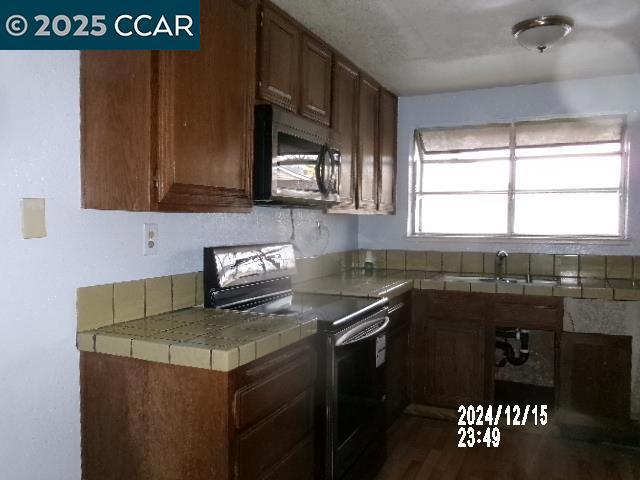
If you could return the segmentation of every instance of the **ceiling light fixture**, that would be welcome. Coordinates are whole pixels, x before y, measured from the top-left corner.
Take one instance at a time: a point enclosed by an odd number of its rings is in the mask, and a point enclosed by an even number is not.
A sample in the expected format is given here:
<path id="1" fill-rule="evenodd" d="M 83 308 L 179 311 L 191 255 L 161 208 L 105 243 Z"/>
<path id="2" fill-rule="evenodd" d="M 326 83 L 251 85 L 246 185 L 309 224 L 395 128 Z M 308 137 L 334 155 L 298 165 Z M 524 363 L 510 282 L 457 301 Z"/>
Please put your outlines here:
<path id="1" fill-rule="evenodd" d="M 536 50 L 541 53 L 545 52 L 549 47 L 559 41 L 571 32 L 574 26 L 574 22 L 572 18 L 566 16 L 554 15 L 549 16 L 542 16 L 525 20 L 514 25 L 512 29 L 512 34 L 523 47 L 530 49 Z"/>

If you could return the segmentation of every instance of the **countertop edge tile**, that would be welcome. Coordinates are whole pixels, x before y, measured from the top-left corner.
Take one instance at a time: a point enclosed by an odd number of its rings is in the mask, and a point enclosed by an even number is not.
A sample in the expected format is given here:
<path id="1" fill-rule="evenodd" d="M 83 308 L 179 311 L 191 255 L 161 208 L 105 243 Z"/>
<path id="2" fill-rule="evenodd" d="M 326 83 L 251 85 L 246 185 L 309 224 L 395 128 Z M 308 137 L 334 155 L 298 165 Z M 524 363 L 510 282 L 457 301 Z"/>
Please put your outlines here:
<path id="1" fill-rule="evenodd" d="M 170 357 L 169 348 L 172 342 L 160 339 L 137 338 L 132 340 L 131 352 L 132 351 L 131 357 L 138 359 L 163 363 L 170 363 Z"/>
<path id="2" fill-rule="evenodd" d="M 76 345 L 78 350 L 86 352 L 95 352 L 95 340 L 96 332 L 78 332 L 76 335 Z"/>
<path id="3" fill-rule="evenodd" d="M 126 357 L 130 357 L 131 355 L 132 336 L 108 333 L 104 334 L 96 333 L 95 338 L 95 352 Z"/>
<path id="4" fill-rule="evenodd" d="M 228 372 L 238 367 L 239 365 L 239 348 L 235 347 L 228 350 L 212 349 L 212 370 L 223 372 Z"/>
<path id="5" fill-rule="evenodd" d="M 183 344 L 173 344 L 169 346 L 169 353 L 170 363 L 174 365 L 206 369 L 210 370 L 212 353 L 210 348 L 205 345 Z"/>

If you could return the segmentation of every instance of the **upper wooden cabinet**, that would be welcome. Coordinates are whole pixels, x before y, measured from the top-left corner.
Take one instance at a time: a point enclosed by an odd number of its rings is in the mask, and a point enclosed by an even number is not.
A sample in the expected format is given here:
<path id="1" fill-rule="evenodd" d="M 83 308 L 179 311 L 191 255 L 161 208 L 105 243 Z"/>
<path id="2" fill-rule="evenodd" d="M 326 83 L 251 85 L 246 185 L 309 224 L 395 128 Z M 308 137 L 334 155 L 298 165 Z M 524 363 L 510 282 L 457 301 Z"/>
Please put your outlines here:
<path id="1" fill-rule="evenodd" d="M 379 172 L 378 195 L 378 211 L 385 213 L 395 213 L 396 178 L 397 132 L 397 97 L 382 88 L 380 95 L 379 130 Z"/>
<path id="2" fill-rule="evenodd" d="M 352 64 L 340 57 L 336 57 L 333 72 L 333 92 L 332 121 L 333 131 L 341 152 L 340 185 L 339 191 L 341 202 L 339 206 L 331 211 L 338 211 L 343 210 L 350 211 L 355 209 L 356 175 L 357 169 L 356 161 L 358 148 L 357 141 L 359 100 L 358 96 L 359 72 Z"/>
<path id="3" fill-rule="evenodd" d="M 332 52 L 330 48 L 304 31 L 302 27 L 272 4 L 265 2 L 261 17 L 259 74 L 258 85 L 258 94 L 262 99 L 327 125 L 331 122 L 331 90 Z"/>
<path id="4" fill-rule="evenodd" d="M 249 133 L 253 131 L 253 98 L 250 92 L 253 88 L 255 49 L 255 2 L 243 0 L 208 0 L 202 3 L 201 22 L 201 50 L 197 52 L 161 52 L 159 60 L 159 133 L 160 147 L 158 153 L 158 201 L 160 209 L 181 210 L 181 206 L 201 206 L 204 210 L 209 206 L 232 207 L 238 205 L 251 206 L 251 166 L 252 148 Z"/>
<path id="5" fill-rule="evenodd" d="M 359 120 L 358 137 L 359 141 L 358 156 L 358 209 L 375 211 L 377 207 L 378 173 L 378 150 L 379 100 L 380 86 L 373 81 L 361 75 L 359 87 Z"/>
<path id="6" fill-rule="evenodd" d="M 261 14 L 259 72 L 258 91 L 261 98 L 294 112 L 298 110 L 300 95 L 300 56 L 301 32 L 298 26 L 270 4 L 266 3 Z"/>
<path id="7" fill-rule="evenodd" d="M 201 49 L 197 52 L 83 52 L 81 61 L 82 153 L 83 207 L 100 209 L 158 211 L 247 211 L 252 205 L 251 188 L 256 31 L 256 0 L 205 0 L 201 6 Z"/>
<path id="8" fill-rule="evenodd" d="M 301 104 L 301 111 L 303 115 L 329 126 L 331 113 L 332 51 L 326 46 L 307 35 L 303 35 L 302 45 L 301 82 L 302 87 Z"/>
<path id="9" fill-rule="evenodd" d="M 267 0 L 263 0 L 261 17 L 258 95 L 262 100 L 287 109 L 321 123 L 331 126 L 334 138 L 341 151 L 340 204 L 330 209 L 331 213 L 395 214 L 397 111 L 397 98 L 379 85 L 280 9 Z"/>

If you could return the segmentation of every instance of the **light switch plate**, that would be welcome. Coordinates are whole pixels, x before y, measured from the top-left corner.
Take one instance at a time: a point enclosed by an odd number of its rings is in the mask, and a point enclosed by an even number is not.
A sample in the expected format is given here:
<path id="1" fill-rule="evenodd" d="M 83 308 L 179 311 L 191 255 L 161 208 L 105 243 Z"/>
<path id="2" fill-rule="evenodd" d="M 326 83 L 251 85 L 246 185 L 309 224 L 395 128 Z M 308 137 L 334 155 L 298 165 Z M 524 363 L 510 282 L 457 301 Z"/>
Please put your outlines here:
<path id="1" fill-rule="evenodd" d="M 23 198 L 21 201 L 22 225 L 22 234 L 24 239 L 42 238 L 47 236 L 46 228 L 45 207 L 45 198 Z"/>

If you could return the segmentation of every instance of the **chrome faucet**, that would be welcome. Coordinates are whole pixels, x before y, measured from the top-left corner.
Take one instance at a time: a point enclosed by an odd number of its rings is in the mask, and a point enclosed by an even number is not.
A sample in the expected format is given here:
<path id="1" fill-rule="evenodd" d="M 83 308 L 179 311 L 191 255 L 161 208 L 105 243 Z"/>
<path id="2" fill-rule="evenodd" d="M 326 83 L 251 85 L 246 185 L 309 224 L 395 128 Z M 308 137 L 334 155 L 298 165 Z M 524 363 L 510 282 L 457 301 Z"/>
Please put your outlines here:
<path id="1" fill-rule="evenodd" d="M 506 260 L 509 254 L 504 250 L 500 250 L 496 253 L 494 267 L 496 278 L 499 280 L 503 280 L 506 269 Z"/>

